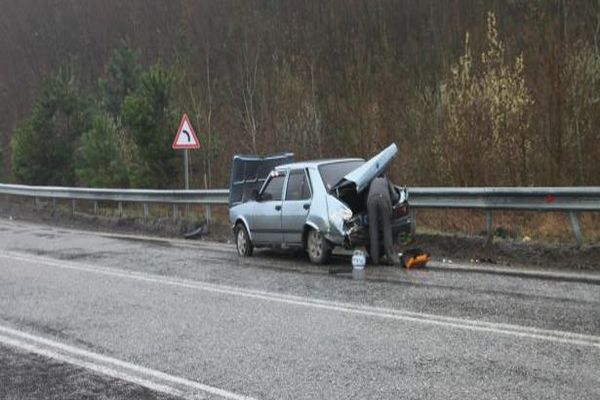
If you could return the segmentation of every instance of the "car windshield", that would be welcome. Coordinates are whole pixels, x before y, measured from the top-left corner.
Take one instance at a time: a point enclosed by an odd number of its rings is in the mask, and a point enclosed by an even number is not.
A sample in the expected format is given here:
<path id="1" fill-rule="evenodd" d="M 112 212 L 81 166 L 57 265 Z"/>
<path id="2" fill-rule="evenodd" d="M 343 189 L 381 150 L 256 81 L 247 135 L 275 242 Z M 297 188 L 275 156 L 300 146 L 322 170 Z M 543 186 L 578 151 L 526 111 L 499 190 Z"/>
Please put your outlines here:
<path id="1" fill-rule="evenodd" d="M 360 166 L 366 162 L 363 160 L 355 160 L 351 161 L 346 161 L 327 164 L 319 166 L 319 171 L 327 190 L 331 190 L 336 184 L 340 182 L 345 175 L 352 171 Z"/>

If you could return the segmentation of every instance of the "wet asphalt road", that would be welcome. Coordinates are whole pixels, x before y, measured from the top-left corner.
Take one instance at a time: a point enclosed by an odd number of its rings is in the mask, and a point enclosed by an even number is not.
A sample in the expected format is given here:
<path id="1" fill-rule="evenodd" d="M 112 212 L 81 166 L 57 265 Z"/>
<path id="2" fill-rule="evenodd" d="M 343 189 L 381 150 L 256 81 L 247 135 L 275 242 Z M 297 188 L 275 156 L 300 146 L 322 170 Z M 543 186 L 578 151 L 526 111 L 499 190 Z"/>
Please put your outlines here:
<path id="1" fill-rule="evenodd" d="M 353 281 L 348 274 L 329 275 L 327 269 L 309 265 L 303 255 L 264 251 L 249 259 L 239 259 L 231 246 L 213 243 L 160 240 L 76 231 L 12 221 L 0 221 L 0 328 L 39 337 L 222 390 L 227 394 L 263 399 L 370 399 L 427 398 L 460 399 L 563 398 L 600 399 L 600 286 L 596 284 L 443 271 L 410 271 L 382 267 L 367 271 L 368 280 Z M 0 358 L 2 370 L 11 369 L 14 357 Z M 333 264 L 340 268 L 349 265 L 348 257 L 338 257 Z M 103 384 L 113 388 L 114 380 Z M 11 381 L 9 373 L 0 376 Z"/>
<path id="2" fill-rule="evenodd" d="M 42 399 L 50 400 L 117 399 L 140 400 L 177 400 L 177 397 L 166 395 L 160 392 L 156 392 L 139 385 L 134 384 L 104 375 L 91 373 L 84 368 L 78 367 L 11 347 L 0 346 L 0 399 L 9 400 Z"/>

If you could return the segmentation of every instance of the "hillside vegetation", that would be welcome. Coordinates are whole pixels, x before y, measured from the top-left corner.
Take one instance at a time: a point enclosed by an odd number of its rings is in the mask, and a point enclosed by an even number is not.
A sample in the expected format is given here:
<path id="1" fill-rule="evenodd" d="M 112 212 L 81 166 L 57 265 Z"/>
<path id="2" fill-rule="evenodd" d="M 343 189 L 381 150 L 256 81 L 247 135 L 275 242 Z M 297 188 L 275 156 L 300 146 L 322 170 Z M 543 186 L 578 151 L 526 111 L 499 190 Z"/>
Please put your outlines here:
<path id="1" fill-rule="evenodd" d="M 427 186 L 600 185 L 600 21 L 600 0 L 342 0 L 294 1 L 260 0 L 151 1 L 143 0 L 3 0 L 0 16 L 0 173 L 2 181 L 58 185 L 165 188 L 182 186 L 182 154 L 170 147 L 183 111 L 188 113 L 203 146 L 191 154 L 193 187 L 223 187 L 227 185 L 232 154 L 294 151 L 298 159 L 347 156 L 368 157 L 394 141 L 401 149 L 390 173 L 397 183 Z"/>

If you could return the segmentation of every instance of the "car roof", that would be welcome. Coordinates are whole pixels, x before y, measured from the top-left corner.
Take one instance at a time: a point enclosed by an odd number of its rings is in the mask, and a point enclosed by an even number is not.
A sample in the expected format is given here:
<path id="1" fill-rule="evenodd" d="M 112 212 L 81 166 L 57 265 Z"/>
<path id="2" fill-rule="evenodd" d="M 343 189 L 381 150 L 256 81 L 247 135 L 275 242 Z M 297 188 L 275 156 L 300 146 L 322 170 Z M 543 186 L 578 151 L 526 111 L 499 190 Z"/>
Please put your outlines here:
<path id="1" fill-rule="evenodd" d="M 344 162 L 357 161 L 366 161 L 361 158 L 342 158 L 340 159 L 332 159 L 312 160 L 297 162 L 286 164 L 280 165 L 275 168 L 276 170 L 291 169 L 301 169 L 313 167 L 318 167 L 322 165 L 329 164 Z"/>

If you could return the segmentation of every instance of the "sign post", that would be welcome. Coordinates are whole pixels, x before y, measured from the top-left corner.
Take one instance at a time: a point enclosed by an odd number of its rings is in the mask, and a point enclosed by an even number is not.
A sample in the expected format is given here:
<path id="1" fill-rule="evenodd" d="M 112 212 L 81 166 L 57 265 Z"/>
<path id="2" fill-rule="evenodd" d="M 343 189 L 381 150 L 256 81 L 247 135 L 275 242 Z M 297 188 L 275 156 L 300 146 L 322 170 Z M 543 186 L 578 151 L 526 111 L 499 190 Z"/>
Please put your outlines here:
<path id="1" fill-rule="evenodd" d="M 184 173 L 185 189 L 189 191 L 189 159 L 188 148 L 184 149 Z"/>
<path id="2" fill-rule="evenodd" d="M 188 149 L 196 149 L 200 148 L 200 143 L 192 126 L 187 113 L 184 113 L 175 138 L 172 145 L 173 149 L 184 149 L 184 173 L 185 189 L 189 190 L 189 156 Z"/>

